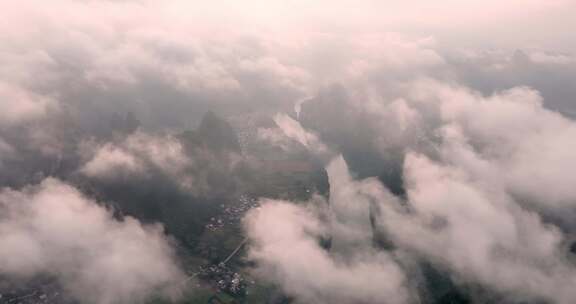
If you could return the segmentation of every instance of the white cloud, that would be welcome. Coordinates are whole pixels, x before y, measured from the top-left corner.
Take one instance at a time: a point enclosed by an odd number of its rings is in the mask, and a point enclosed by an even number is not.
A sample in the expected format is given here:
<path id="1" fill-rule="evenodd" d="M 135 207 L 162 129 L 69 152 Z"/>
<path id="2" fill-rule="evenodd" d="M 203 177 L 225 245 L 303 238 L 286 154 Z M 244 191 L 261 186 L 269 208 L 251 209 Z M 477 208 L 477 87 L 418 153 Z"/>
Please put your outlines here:
<path id="1" fill-rule="evenodd" d="M 283 133 L 288 137 L 298 142 L 307 148 L 311 151 L 315 153 L 322 154 L 328 152 L 328 148 L 321 142 L 315 134 L 311 133 L 303 128 L 300 123 L 287 115 L 283 114 L 278 114 L 274 116 L 274 120 L 276 124 Z"/>
<path id="2" fill-rule="evenodd" d="M 87 303 L 103 304 L 122 303 L 138 303 L 155 294 L 174 295 L 182 276 L 175 262 L 170 244 L 165 238 L 160 226 L 143 226 L 135 219 L 128 217 L 121 220 L 115 220 L 108 211 L 80 193 L 75 188 L 55 179 L 48 179 L 36 186 L 30 186 L 20 191 L 5 189 L 0 192 L 0 208 L 3 214 L 0 221 L 0 272 L 10 277 L 28 278 L 38 274 L 47 273 L 56 277 L 70 294 L 77 299 Z"/>
<path id="3" fill-rule="evenodd" d="M 398 248 L 422 257 L 450 273 L 455 280 L 467 284 L 478 284 L 506 297 L 518 300 L 542 300 L 569 304 L 576 295 L 566 282 L 576 282 L 576 269 L 569 260 L 565 246 L 574 231 L 562 231 L 556 222 L 544 222 L 540 213 L 568 218 L 574 211 L 575 198 L 570 183 L 575 177 L 570 169 L 574 161 L 572 139 L 575 135 L 576 122 L 544 107 L 542 99 L 538 92 L 526 87 L 519 87 L 485 96 L 464 86 L 427 79 L 405 82 L 398 90 L 404 99 L 375 98 L 357 101 L 356 105 L 341 104 L 347 107 L 369 109 L 373 115 L 364 117 L 386 120 L 368 126 L 382 128 L 371 141 L 385 140 L 383 147 L 399 147 L 404 160 L 404 179 L 405 201 L 395 197 L 374 178 L 355 182 L 341 157 L 327 167 L 330 184 L 330 213 L 334 221 L 325 233 L 332 237 L 331 255 L 343 252 L 344 258 L 371 252 L 370 241 L 373 234 L 379 231 L 387 235 Z M 269 256 L 255 256 L 257 261 L 266 260 L 267 275 L 275 267 L 286 267 L 284 262 L 271 251 Z M 390 134 L 407 131 L 406 140 L 391 140 Z M 273 219 L 261 219 L 262 231 Z M 320 221 L 313 217 L 301 215 L 303 221 Z M 291 283 L 272 276 L 286 288 Z M 371 227 L 370 216 L 376 216 L 376 228 Z M 425 142 L 414 139 L 415 135 L 429 137 Z M 252 234 L 257 239 L 261 236 Z"/>
<path id="4" fill-rule="evenodd" d="M 576 123 L 557 113 L 544 108 L 541 96 L 535 91 L 528 88 L 515 88 L 486 97 L 482 96 L 478 93 L 462 87 L 448 85 L 437 82 L 424 81 L 414 85 L 414 103 L 424 105 L 435 105 L 441 120 L 439 130 L 448 125 L 462 133 L 462 140 L 471 144 L 475 153 L 489 164 L 492 178 L 496 178 L 514 194 L 525 200 L 538 204 L 542 209 L 573 208 L 576 200 L 576 195 L 570 181 L 575 177 L 570 169 L 576 160 L 573 156 L 574 147 L 570 138 L 576 137 Z M 464 162 L 458 163 L 459 159 L 448 151 L 444 157 L 447 162 L 451 162 L 465 169 L 475 170 Z M 430 113 L 420 112 L 428 115 L 427 120 L 435 119 Z M 450 145 L 450 136 L 445 139 Z"/>
<path id="5" fill-rule="evenodd" d="M 187 156 L 180 141 L 171 136 L 165 135 L 152 135 L 138 131 L 119 142 L 115 143 L 105 143 L 101 145 L 86 143 L 83 152 L 89 159 L 80 169 L 81 173 L 90 177 L 113 180 L 117 178 L 128 177 L 143 177 L 149 174 L 152 174 L 151 170 L 157 170 L 182 184 L 185 187 L 191 187 L 192 180 L 187 171 L 193 164 L 192 160 Z"/>
<path id="6" fill-rule="evenodd" d="M 258 263 L 257 273 L 260 277 L 280 284 L 283 290 L 289 295 L 304 303 L 378 303 L 384 301 L 391 303 L 406 303 L 410 296 L 404 285 L 405 281 L 404 275 L 399 267 L 387 253 L 372 251 L 364 251 L 346 260 L 333 256 L 320 246 L 318 238 L 326 233 L 326 227 L 310 211 L 287 202 L 266 200 L 261 207 L 249 213 L 246 219 L 246 227 L 248 235 L 254 243 L 249 252 L 249 257 Z"/>
<path id="7" fill-rule="evenodd" d="M 6 83 L 0 82 L 0 124 L 5 125 L 12 125 L 29 121 L 41 118 L 47 114 L 50 109 L 56 109 L 57 102 L 51 98 L 39 95 L 28 91 L 15 85 L 11 85 Z"/>
<path id="8" fill-rule="evenodd" d="M 499 189 L 483 180 L 477 182 L 458 169 L 435 164 L 425 157 L 416 155 L 408 155 L 406 162 L 406 179 L 409 205 L 414 209 L 413 214 L 405 215 L 393 215 L 390 208 L 383 212 L 384 216 L 381 221 L 387 230 L 401 246 L 405 246 L 427 256 L 433 261 L 450 269 L 464 281 L 476 282 L 517 298 L 544 299 L 560 303 L 569 303 L 574 296 L 572 289 L 562 283 L 576 280 L 576 270 L 564 257 L 561 244 L 563 237 L 557 228 L 543 223 L 537 214 L 524 210 L 513 200 Z"/>
<path id="9" fill-rule="evenodd" d="M 93 158 L 85 164 L 81 171 L 88 176 L 97 177 L 105 177 L 118 172 L 124 172 L 130 174 L 141 172 L 143 170 L 142 166 L 134 156 L 121 149 L 111 144 L 106 144 L 98 149 Z"/>
<path id="10" fill-rule="evenodd" d="M 363 301 L 370 303 L 379 303 L 383 297 L 397 303 L 410 303 L 405 293 L 416 292 L 405 280 L 419 280 L 412 273 L 400 271 L 397 262 L 417 256 L 423 257 L 442 269 L 449 270 L 455 280 L 465 283 L 479 284 L 512 299 L 525 300 L 541 299 L 558 303 L 570 303 L 575 296 L 572 288 L 564 282 L 576 281 L 576 270 L 563 251 L 564 236 L 555 226 L 543 223 L 537 214 L 524 209 L 500 188 L 484 180 L 478 181 L 459 168 L 438 164 L 421 155 L 408 154 L 405 166 L 407 202 L 403 203 L 374 179 L 354 181 L 341 159 L 334 162 L 329 170 L 332 189 L 329 216 L 335 222 L 321 220 L 322 216 L 303 207 L 286 202 L 266 201 L 260 209 L 250 213 L 247 218 L 247 232 L 253 243 L 249 256 L 258 263 L 258 274 L 267 279 L 279 283 L 286 292 L 304 302 Z M 376 251 L 367 243 L 376 230 L 385 233 L 398 248 L 394 252 Z M 320 237 L 332 238 L 333 246 L 328 252 L 317 244 Z M 370 228 L 368 203 L 375 204 L 371 214 L 376 217 L 375 231 Z M 399 255 L 392 264 L 389 259 L 392 254 Z M 363 282 L 365 275 L 378 279 Z M 362 290 L 361 297 L 354 290 Z"/>

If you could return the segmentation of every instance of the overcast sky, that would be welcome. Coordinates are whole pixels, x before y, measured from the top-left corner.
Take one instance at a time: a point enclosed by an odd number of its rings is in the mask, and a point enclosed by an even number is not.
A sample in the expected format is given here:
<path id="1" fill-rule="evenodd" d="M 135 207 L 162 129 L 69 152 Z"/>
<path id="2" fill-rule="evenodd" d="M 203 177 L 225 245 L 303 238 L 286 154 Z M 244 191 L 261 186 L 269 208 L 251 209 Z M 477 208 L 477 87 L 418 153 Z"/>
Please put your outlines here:
<path id="1" fill-rule="evenodd" d="M 307 31 L 342 32 L 401 31 L 435 36 L 444 43 L 456 46 L 508 47 L 515 48 L 519 45 L 526 47 L 550 48 L 561 51 L 575 50 L 576 46 L 573 30 L 576 26 L 576 22 L 573 17 L 576 13 L 576 0 L 470 0 L 466 1 L 452 0 L 437 1 L 417 0 L 394 1 L 390 0 L 342 0 L 338 1 L 318 0 L 263 0 L 235 1 L 231 0 L 195 1 L 172 0 L 166 1 L 140 0 L 110 1 L 76 1 L 73 6 L 66 0 L 51 1 L 49 8 L 33 0 L 12 2 L 4 0 L 4 7 L 19 7 L 20 13 L 29 15 L 31 7 L 35 10 L 56 10 L 64 17 L 77 15 L 79 6 L 91 6 L 102 13 L 124 19 L 128 22 L 151 22 L 166 19 L 197 28 L 205 27 L 212 31 L 222 27 L 245 31 L 277 31 L 297 35 Z M 27 22 L 17 14 L 10 14 L 8 20 L 20 19 L 18 23 Z M 13 26 L 12 22 L 5 20 L 3 26 Z M 133 12 L 128 15 L 122 6 Z M 12 27 L 16 32 L 18 27 Z"/>

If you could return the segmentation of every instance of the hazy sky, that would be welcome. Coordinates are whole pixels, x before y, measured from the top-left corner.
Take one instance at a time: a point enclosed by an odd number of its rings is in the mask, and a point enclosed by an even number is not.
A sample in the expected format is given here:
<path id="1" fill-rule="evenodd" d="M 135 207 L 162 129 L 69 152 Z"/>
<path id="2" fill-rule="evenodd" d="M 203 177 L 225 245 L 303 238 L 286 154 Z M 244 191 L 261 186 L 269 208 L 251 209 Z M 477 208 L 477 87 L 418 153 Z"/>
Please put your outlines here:
<path id="1" fill-rule="evenodd" d="M 63 18 L 81 16 L 78 10 L 81 6 L 92 7 L 92 14 L 104 14 L 122 19 L 127 23 L 147 23 L 150 27 L 160 20 L 169 20 L 178 26 L 186 25 L 195 28 L 206 28 L 210 31 L 225 28 L 243 31 L 278 31 L 295 35 L 312 31 L 350 33 L 381 31 L 400 31 L 435 36 L 444 43 L 456 46 L 506 47 L 513 48 L 518 46 L 548 48 L 564 51 L 576 49 L 572 29 L 576 27 L 576 22 L 573 17 L 576 13 L 576 0 L 466 0 L 447 0 L 439 1 L 417 0 L 394 1 L 388 0 L 342 0 L 338 1 L 318 0 L 263 0 L 235 1 L 231 0 L 195 1 L 172 0 L 164 1 L 143 0 L 101 1 L 88 0 L 73 2 L 62 0 L 52 1 L 49 7 L 38 5 L 38 1 L 28 0 L 7 3 L 1 6 L 18 7 L 29 17 L 30 10 L 56 10 Z M 21 22 L 26 22 L 12 13 L 8 18 L 15 17 Z M 5 20 L 4 25 L 12 26 L 11 22 Z"/>
<path id="2" fill-rule="evenodd" d="M 268 1 L 260 0 L 244 1 L 218 0 L 198 5 L 195 1 L 175 2 L 165 9 L 185 20 L 196 14 L 220 23 L 238 24 L 250 28 L 285 30 L 296 33 L 304 31 L 348 31 L 352 32 L 389 31 L 414 32 L 420 34 L 437 36 L 441 40 L 454 45 L 500 47 L 514 47 L 520 44 L 525 46 L 573 50 L 576 46 L 570 30 L 576 26 L 573 16 L 576 12 L 576 0 L 513 0 L 493 1 L 469 0 L 465 1 L 455 0 L 434 1 L 422 0 L 393 1 L 387 0 L 344 0 L 338 1 L 316 0 L 276 0 Z"/>

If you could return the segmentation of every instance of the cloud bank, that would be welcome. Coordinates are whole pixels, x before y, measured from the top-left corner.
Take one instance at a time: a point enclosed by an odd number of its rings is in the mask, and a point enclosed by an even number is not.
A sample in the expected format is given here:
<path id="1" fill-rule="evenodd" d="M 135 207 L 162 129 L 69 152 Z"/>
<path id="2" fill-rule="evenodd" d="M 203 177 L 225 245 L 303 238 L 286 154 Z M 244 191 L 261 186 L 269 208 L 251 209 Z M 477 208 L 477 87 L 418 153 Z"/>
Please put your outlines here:
<path id="1" fill-rule="evenodd" d="M 395 174 L 401 175 L 402 194 L 394 195 L 382 182 L 390 182 L 383 179 L 353 177 L 345 163 L 346 154 L 332 161 L 326 168 L 330 183 L 329 210 L 320 215 L 308 212 L 305 203 L 290 204 L 290 213 L 305 213 L 290 221 L 297 227 L 314 226 L 317 234 L 296 233 L 270 230 L 281 217 L 270 210 L 285 208 L 286 202 L 264 202 L 263 211 L 256 211 L 247 218 L 247 231 L 254 244 L 249 256 L 259 263 L 255 273 L 279 283 L 287 293 L 304 302 L 332 302 L 329 298 L 310 299 L 306 294 L 311 288 L 293 286 L 292 281 L 306 282 L 305 271 L 296 272 L 303 275 L 287 280 L 287 274 L 278 275 L 279 269 L 295 269 L 290 258 L 306 260 L 316 254 L 295 244 L 306 241 L 317 244 L 324 238 L 331 238 L 329 249 L 317 247 L 330 262 L 376 251 L 394 256 L 390 263 L 400 272 L 387 271 L 394 279 L 376 281 L 382 292 L 379 296 L 403 303 L 415 303 L 418 299 L 401 296 L 405 294 L 426 294 L 416 265 L 425 261 L 442 271 L 450 272 L 451 279 L 464 288 L 482 288 L 489 291 L 468 295 L 479 301 L 514 301 L 570 303 L 575 295 L 567 283 L 576 279 L 576 271 L 568 247 L 574 231 L 569 219 L 574 211 L 574 198 L 569 184 L 574 177 L 569 164 L 575 160 L 570 144 L 576 123 L 567 117 L 544 107 L 542 97 L 538 92 L 526 87 L 518 87 L 488 95 L 457 84 L 425 78 L 404 82 L 398 89 L 403 99 L 368 99 L 363 102 L 337 92 L 339 98 L 312 100 L 303 105 L 301 116 L 305 118 L 308 111 L 334 111 L 348 113 L 345 119 L 352 120 L 348 126 L 323 129 L 326 125 L 311 118 L 307 125 L 318 130 L 320 140 L 329 141 L 353 158 L 354 149 L 346 151 L 353 142 L 382 155 L 379 165 L 385 168 L 400 161 L 401 167 Z M 385 282 L 403 282 L 409 277 L 406 292 L 397 288 L 387 289 Z M 267 250 L 262 248 L 278 248 L 283 241 L 294 244 L 291 249 Z M 354 269 L 346 269 L 346 278 L 362 278 Z M 359 141 L 353 137 L 357 134 L 376 134 Z M 355 283 L 342 279 L 341 283 L 352 289 Z M 344 287 L 326 287 L 326 294 Z M 352 124 L 361 129 L 357 132 L 349 132 Z M 382 301 L 369 297 L 365 302 L 376 303 Z M 317 263 L 305 264 L 315 272 Z M 377 238 L 384 238 L 385 244 L 379 243 Z M 355 300 L 341 300 L 346 304 Z"/>
<path id="2" fill-rule="evenodd" d="M 47 274 L 55 277 L 74 298 L 83 302 L 99 304 L 141 302 L 158 293 L 162 293 L 166 296 L 176 296 L 176 288 L 183 277 L 175 261 L 170 243 L 165 237 L 160 226 L 143 225 L 133 218 L 114 219 L 110 212 L 84 196 L 76 188 L 54 179 L 47 179 L 40 184 L 19 190 L 4 189 L 0 194 L 0 207 L 2 211 L 0 226 L 0 238 L 2 245 L 0 252 L 0 273 L 13 278 L 30 278 L 40 274 Z"/>
<path id="3" fill-rule="evenodd" d="M 175 237 L 179 243 L 195 250 L 206 223 L 231 198 L 274 179 L 257 175 L 266 162 L 256 162 L 258 152 L 275 161 L 295 157 L 300 162 L 274 168 L 307 170 L 307 161 L 324 164 L 330 187 L 325 199 L 314 196 L 310 202 L 263 200 L 261 208 L 249 212 L 244 223 L 249 240 L 248 259 L 255 262 L 258 277 L 281 287 L 286 294 L 303 303 L 431 303 L 437 300 L 432 282 L 441 277 L 476 302 L 544 301 L 569 304 L 575 296 L 569 285 L 575 280 L 572 247 L 576 194 L 573 183 L 576 94 L 576 43 L 570 30 L 576 8 L 574 1 L 441 1 L 354 1 L 252 1 L 243 4 L 232 1 L 54 1 L 49 6 L 27 0 L 0 4 L 5 16 L 0 24 L 0 186 L 8 188 L 0 192 L 0 274 L 25 279 L 42 274 L 53 276 L 79 301 L 91 303 L 139 303 L 157 292 L 170 296 L 182 276 L 164 233 Z M 201 118 L 211 110 L 235 122 L 230 127 L 216 119 L 206 124 Z M 254 126 L 258 141 L 244 140 Z M 162 222 L 166 229 L 142 223 Z M 116 217 L 103 206 L 115 206 Z"/>

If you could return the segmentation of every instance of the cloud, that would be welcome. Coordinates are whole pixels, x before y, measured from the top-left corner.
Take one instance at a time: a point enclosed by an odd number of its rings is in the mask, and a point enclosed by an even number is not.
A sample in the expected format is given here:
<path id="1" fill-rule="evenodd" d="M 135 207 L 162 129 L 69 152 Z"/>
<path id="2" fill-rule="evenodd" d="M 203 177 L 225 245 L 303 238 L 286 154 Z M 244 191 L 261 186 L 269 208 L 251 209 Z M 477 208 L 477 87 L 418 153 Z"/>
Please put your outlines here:
<path id="1" fill-rule="evenodd" d="M 99 116 L 121 109 L 135 112 L 146 126 L 166 126 L 172 118 L 172 124 L 185 124 L 190 117 L 180 113 L 184 109 L 188 112 L 215 104 L 240 110 L 255 103 L 261 105 L 291 103 L 291 99 L 300 97 L 309 79 L 306 71 L 277 57 L 264 43 L 253 42 L 250 34 L 231 29 L 223 34 L 212 35 L 210 26 L 198 19 L 192 24 L 183 23 L 181 19 L 173 17 L 174 1 L 160 5 L 146 1 L 125 1 L 121 3 L 106 1 L 77 2 L 73 1 L 59 1 L 51 6 L 38 6 L 32 0 L 13 5 L 3 4 L 6 11 L 13 12 L 7 23 L 12 26 L 0 28 L 0 35 L 7 41 L 0 53 L 0 77 L 2 81 L 19 84 L 40 95 L 53 94 L 69 108 Z M 12 35 L 10 28 L 21 28 L 28 35 Z M 94 120 L 83 116 L 82 123 L 86 124 Z M 73 87 L 66 86 L 70 81 L 75 82 Z M 73 9 L 74 14 L 68 14 L 69 9 Z M 124 97 L 130 93 L 130 100 Z"/>
<path id="2" fill-rule="evenodd" d="M 371 247 L 373 240 L 373 235 L 371 218 L 371 212 L 372 208 L 370 198 L 363 196 L 362 192 L 354 182 L 348 172 L 348 168 L 343 158 L 340 156 L 335 159 L 327 166 L 326 170 L 328 175 L 330 187 L 330 209 L 334 219 L 331 226 L 332 244 L 331 251 L 347 255 L 365 250 Z"/>
<path id="3" fill-rule="evenodd" d="M 73 187 L 55 179 L 46 179 L 41 184 L 18 190 L 5 189 L 0 192 L 0 207 L 2 214 L 0 221 L 0 238 L 2 245 L 0 252 L 0 270 L 3 274 L 13 278 L 29 278 L 41 274 L 48 274 L 56 277 L 70 295 L 83 302 L 100 304 L 141 302 L 155 294 L 174 295 L 182 276 L 174 258 L 170 243 L 166 239 L 160 226 L 143 226 L 136 219 L 128 217 L 120 220 L 114 219 L 108 211 L 83 195 Z"/>
<path id="4" fill-rule="evenodd" d="M 535 63 L 546 64 L 566 64 L 575 63 L 576 59 L 572 56 L 565 54 L 557 54 L 548 52 L 538 51 L 530 52 L 529 55 L 530 60 Z"/>
<path id="5" fill-rule="evenodd" d="M 55 110 L 57 106 L 57 102 L 51 98 L 33 93 L 19 87 L 0 82 L 0 124 L 8 126 L 42 118 L 49 113 L 50 110 Z"/>
<path id="6" fill-rule="evenodd" d="M 562 251 L 563 236 L 557 228 L 543 223 L 537 214 L 524 210 L 513 200 L 504 193 L 485 185 L 486 180 L 478 181 L 471 180 L 461 170 L 436 164 L 425 157 L 416 155 L 408 155 L 406 162 L 406 179 L 409 205 L 415 210 L 409 215 L 393 215 L 391 208 L 384 209 L 381 223 L 386 226 L 386 230 L 400 246 L 405 246 L 425 255 L 434 262 L 445 266 L 465 281 L 481 283 L 516 299 L 543 299 L 561 303 L 569 303 L 574 296 L 570 288 L 564 288 L 562 282 L 575 280 L 576 271 Z"/>
<path id="7" fill-rule="evenodd" d="M 329 221 L 321 220 L 327 216 L 288 202 L 264 201 L 262 207 L 248 214 L 246 221 L 247 233 L 253 243 L 248 256 L 258 263 L 256 273 L 263 278 L 278 283 L 288 294 L 305 303 L 354 302 L 380 303 L 384 297 L 392 302 L 407 303 L 414 301 L 405 294 L 417 292 L 418 276 L 408 270 L 401 260 L 422 257 L 438 267 L 448 270 L 458 282 L 469 284 L 479 284 L 510 299 L 523 300 L 538 299 L 568 304 L 574 296 L 572 289 L 565 284 L 576 279 L 576 271 L 564 252 L 564 236 L 556 226 L 543 223 L 537 214 L 524 209 L 502 190 L 475 180 L 457 167 L 446 166 L 436 163 L 421 155 L 408 154 L 405 165 L 408 209 L 402 207 L 402 200 L 393 195 L 375 179 L 354 181 L 340 157 L 329 166 L 331 186 Z M 397 249 L 391 252 L 374 249 L 370 243 L 376 230 L 387 235 Z M 321 238 L 332 238 L 331 247 L 327 250 L 319 245 Z M 376 216 L 376 226 L 371 226 L 370 216 Z M 363 281 L 366 276 L 379 279 Z"/>
<path id="8" fill-rule="evenodd" d="M 576 72 L 576 66 L 573 60 L 573 52 L 562 52 L 550 50 L 546 48 L 524 48 L 513 51 L 508 51 L 503 49 L 489 50 L 475 50 L 471 49 L 460 52 L 452 50 L 447 50 L 445 56 L 451 67 L 454 74 L 454 81 L 471 87 L 487 95 L 497 91 L 519 86 L 528 86 L 539 91 L 544 98 L 546 107 L 574 117 L 574 104 L 573 100 L 574 88 L 567 82 Z"/>
<path id="9" fill-rule="evenodd" d="M 93 156 L 79 169 L 82 173 L 90 177 L 103 178 L 114 178 L 114 176 L 120 177 L 124 175 L 139 175 L 146 174 L 146 170 L 157 169 L 166 174 L 173 177 L 182 176 L 187 167 L 191 165 L 191 161 L 186 154 L 182 145 L 176 138 L 169 136 L 156 136 L 137 131 L 136 133 L 130 135 L 122 141 L 116 144 L 107 142 L 102 145 L 96 145 L 93 150 L 84 153 L 92 152 Z M 90 147 L 90 142 L 85 144 Z M 91 149 L 86 146 L 86 150 Z"/>
<path id="10" fill-rule="evenodd" d="M 329 152 L 329 150 L 319 139 L 316 135 L 304 129 L 299 122 L 295 120 L 289 116 L 284 114 L 276 114 L 274 117 L 274 121 L 278 127 L 283 133 L 287 137 L 292 139 L 296 141 L 305 147 L 311 152 L 320 155 L 324 154 Z"/>
<path id="11" fill-rule="evenodd" d="M 345 260 L 332 255 L 319 245 L 319 238 L 327 233 L 327 228 L 314 214 L 302 207 L 281 201 L 265 200 L 260 208 L 249 213 L 246 218 L 246 226 L 247 232 L 253 243 L 248 256 L 258 263 L 257 274 L 262 278 L 280 284 L 285 293 L 296 298 L 298 302 L 309 303 L 376 303 L 384 301 L 391 303 L 405 303 L 410 296 L 404 285 L 406 280 L 400 268 L 387 253 L 374 251 L 363 251 Z"/>
<path id="12" fill-rule="evenodd" d="M 93 158 L 81 168 L 81 172 L 89 176 L 100 177 L 113 173 L 114 170 L 123 171 L 129 173 L 139 173 L 142 169 L 133 156 L 111 145 L 107 144 L 98 150 Z"/>
<path id="13" fill-rule="evenodd" d="M 335 159 L 327 168 L 330 185 L 329 217 L 335 219 L 323 233 L 332 240 L 330 249 L 324 254 L 336 255 L 341 252 L 347 257 L 371 252 L 371 243 L 377 233 L 391 241 L 395 253 L 405 259 L 416 261 L 423 260 L 448 273 L 457 282 L 466 286 L 480 286 L 508 301 L 549 301 L 568 304 L 574 297 L 573 291 L 563 283 L 576 280 L 576 272 L 566 248 L 574 230 L 569 220 L 574 211 L 574 199 L 569 183 L 573 178 L 569 168 L 574 159 L 570 142 L 576 125 L 574 121 L 545 107 L 541 95 L 535 90 L 525 87 L 518 87 L 486 95 L 461 85 L 425 78 L 404 82 L 399 90 L 403 99 L 378 98 L 351 102 L 345 94 L 338 102 L 349 119 L 362 129 L 358 134 L 377 134 L 365 141 L 359 149 L 366 149 L 383 138 L 381 153 L 396 151 L 400 156 L 401 167 L 404 195 L 398 198 L 375 178 L 354 180 L 343 158 Z M 351 147 L 345 142 L 358 133 L 342 127 L 335 136 L 325 122 L 340 126 L 330 119 L 321 122 L 310 120 L 309 124 L 325 132 L 323 138 L 340 140 L 342 152 Z M 275 267 L 286 267 L 282 259 L 271 252 L 271 256 L 254 256 L 257 262 L 264 260 L 264 272 L 286 289 L 291 283 L 270 275 Z M 316 105 L 329 112 L 329 105 L 335 106 L 334 99 L 327 101 L 321 99 L 309 101 L 304 105 L 302 114 L 305 118 Z M 393 141 L 389 134 L 401 134 L 407 130 L 405 139 Z M 321 217 L 301 216 L 303 221 L 319 222 Z M 417 281 L 418 277 L 409 272 L 403 275 Z M 263 225 L 271 225 L 272 219 L 261 219 Z M 383 124 L 376 123 L 380 117 L 388 117 Z M 253 239 L 258 240 L 261 236 L 248 233 Z M 490 295 L 475 295 L 479 300 Z M 256 240 L 256 253 L 261 244 Z M 298 295 L 299 289 L 290 293 Z M 416 287 L 415 292 L 424 293 Z"/>
<path id="14" fill-rule="evenodd" d="M 418 300 L 410 294 L 423 295 L 417 273 L 421 263 L 429 263 L 460 285 L 481 287 L 514 299 L 542 299 L 568 304 L 573 295 L 567 286 L 575 277 L 564 248 L 573 239 L 575 206 L 573 140 L 576 135 L 574 116 L 574 39 L 568 37 L 576 6 L 574 1 L 444 1 L 440 3 L 412 0 L 396 3 L 389 1 L 252 1 L 248 3 L 220 0 L 202 4 L 197 1 L 82 1 L 58 0 L 48 6 L 27 0 L 0 4 L 6 18 L 0 24 L 0 184 L 21 187 L 54 176 L 85 187 L 122 211 L 145 220 L 162 220 L 170 232 L 186 243 L 220 207 L 204 202 L 236 195 L 258 174 L 242 150 L 222 156 L 206 148 L 193 130 L 208 109 L 242 120 L 255 113 L 274 118 L 275 127 L 260 129 L 257 145 L 276 144 L 286 153 L 305 148 L 326 163 L 330 189 L 328 206 L 309 209 L 286 202 L 264 201 L 262 209 L 250 213 L 245 225 L 253 244 L 250 251 L 260 277 L 281 285 L 285 292 L 303 302 L 382 302 L 382 297 L 399 304 Z M 3 267 L 12 274 L 29 275 L 46 272 L 59 276 L 71 293 L 95 303 L 138 301 L 178 275 L 159 228 L 142 226 L 132 219 L 117 221 L 72 187 L 50 179 L 37 186 L 3 191 L 0 197 L 9 213 L 3 218 L 6 242 L 15 245 L 0 249 Z M 82 220 L 91 227 L 70 229 L 88 236 L 79 240 L 62 231 L 50 230 Z M 68 216 L 64 222 L 42 230 L 38 228 L 50 216 Z M 117 258 L 122 261 L 121 273 L 99 265 Z M 77 265 L 108 270 L 81 272 L 67 263 Z M 117 277 L 127 284 L 111 285 Z M 54 210 L 37 211 L 54 203 Z M 380 236 L 391 244 L 380 244 Z"/>
<path id="15" fill-rule="evenodd" d="M 484 97 L 477 93 L 463 87 L 447 85 L 432 81 L 425 81 L 414 85 L 414 103 L 433 104 L 436 108 L 438 116 L 434 118 L 433 112 L 429 112 L 429 120 L 440 118 L 440 123 L 437 127 L 442 141 L 440 147 L 445 161 L 475 174 L 478 179 L 495 179 L 519 199 L 535 204 L 545 210 L 566 210 L 571 208 L 575 197 L 569 182 L 572 178 L 572 172 L 567 169 L 574 160 L 570 152 L 573 148 L 569 139 L 576 134 L 576 122 L 544 107 L 542 97 L 534 90 L 524 87 L 515 88 Z M 470 153 L 486 164 L 479 168 L 475 163 L 469 163 L 461 151 L 462 145 L 469 146 Z M 460 151 L 457 147 L 460 141 Z"/>

